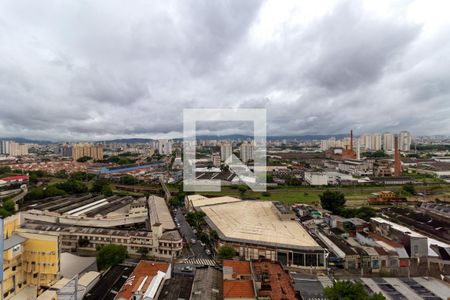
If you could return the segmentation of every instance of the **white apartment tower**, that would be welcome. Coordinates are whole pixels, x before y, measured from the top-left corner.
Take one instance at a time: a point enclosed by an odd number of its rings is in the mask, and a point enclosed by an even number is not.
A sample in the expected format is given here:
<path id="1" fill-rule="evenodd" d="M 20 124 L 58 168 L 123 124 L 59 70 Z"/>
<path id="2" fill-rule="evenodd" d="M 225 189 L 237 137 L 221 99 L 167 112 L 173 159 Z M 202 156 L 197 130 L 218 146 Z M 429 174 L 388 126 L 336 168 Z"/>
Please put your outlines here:
<path id="1" fill-rule="evenodd" d="M 243 142 L 240 147 L 240 158 L 242 162 L 246 163 L 250 160 L 253 160 L 253 157 L 254 147 L 252 143 L 244 142 Z"/>
<path id="2" fill-rule="evenodd" d="M 390 152 L 394 151 L 394 134 L 387 132 L 383 134 L 383 150 L 386 152 Z"/>
<path id="3" fill-rule="evenodd" d="M 158 141 L 158 151 L 160 155 L 171 155 L 172 153 L 172 142 L 169 140 L 165 139 L 161 139 L 159 140 Z"/>
<path id="4" fill-rule="evenodd" d="M 371 137 L 371 150 L 378 151 L 382 149 L 382 138 L 380 134 L 373 134 Z"/>
<path id="5" fill-rule="evenodd" d="M 226 161 L 232 154 L 232 145 L 230 143 L 226 142 L 221 144 L 221 150 L 220 155 L 221 161 Z"/>
<path id="6" fill-rule="evenodd" d="M 410 151 L 411 149 L 411 144 L 412 140 L 411 135 L 408 131 L 401 131 L 399 135 L 399 150 L 402 151 Z"/>

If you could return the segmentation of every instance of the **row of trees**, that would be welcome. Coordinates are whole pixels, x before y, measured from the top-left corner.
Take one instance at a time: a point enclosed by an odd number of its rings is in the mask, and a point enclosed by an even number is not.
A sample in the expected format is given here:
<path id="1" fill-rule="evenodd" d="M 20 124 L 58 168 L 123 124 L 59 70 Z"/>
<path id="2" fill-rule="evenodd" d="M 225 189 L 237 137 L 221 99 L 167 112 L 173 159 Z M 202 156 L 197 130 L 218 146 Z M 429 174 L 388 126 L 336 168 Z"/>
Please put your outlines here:
<path id="1" fill-rule="evenodd" d="M 336 191 L 330 191 L 328 190 L 319 195 L 322 208 L 329 210 L 335 214 L 337 214 L 347 218 L 356 217 L 363 219 L 367 221 L 371 218 L 376 216 L 376 211 L 372 208 L 367 206 L 363 207 L 355 208 L 346 208 L 345 205 L 346 201 L 345 196 L 343 193 Z"/>
<path id="2" fill-rule="evenodd" d="M 385 300 L 385 297 L 380 293 L 376 293 L 369 295 L 365 289 L 362 283 L 358 282 L 354 282 L 346 280 L 342 281 L 335 281 L 333 286 L 324 288 L 324 294 L 328 300 Z"/>
<path id="3" fill-rule="evenodd" d="M 69 179 L 63 182 L 49 185 L 46 187 L 32 187 L 29 191 L 25 197 L 25 200 L 37 200 L 46 198 L 51 197 L 59 196 L 85 193 L 89 191 L 95 193 L 101 193 L 107 196 L 113 195 L 113 192 L 111 186 L 108 181 L 102 180 L 96 180 L 93 184 L 92 188 L 90 190 L 87 185 L 81 181 L 74 179 Z"/>

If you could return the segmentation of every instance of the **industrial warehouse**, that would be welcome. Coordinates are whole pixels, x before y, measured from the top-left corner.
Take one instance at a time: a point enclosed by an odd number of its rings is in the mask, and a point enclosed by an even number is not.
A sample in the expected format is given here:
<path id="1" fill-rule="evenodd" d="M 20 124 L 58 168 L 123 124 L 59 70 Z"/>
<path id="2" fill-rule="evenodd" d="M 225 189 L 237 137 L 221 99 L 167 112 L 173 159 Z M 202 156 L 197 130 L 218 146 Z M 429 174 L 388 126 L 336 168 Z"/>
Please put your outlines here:
<path id="1" fill-rule="evenodd" d="M 136 199 L 129 196 L 113 196 L 109 197 L 88 195 L 73 197 L 57 197 L 43 201 L 37 201 L 27 206 L 20 213 L 20 227 L 19 231 L 33 233 L 50 233 L 59 235 L 61 239 L 61 247 L 63 251 L 83 253 L 87 255 L 95 254 L 97 247 L 112 243 L 120 244 L 126 247 L 129 254 L 138 256 L 142 248 L 147 248 L 148 254 L 161 259 L 170 259 L 181 255 L 183 246 L 182 238 L 177 230 L 164 199 L 156 196 L 143 197 Z"/>
<path id="2" fill-rule="evenodd" d="M 289 266 L 304 267 L 325 268 L 326 252 L 309 234 L 295 218 L 295 214 L 279 202 L 261 201 L 247 201 L 229 197 L 208 198 L 198 195 L 186 196 L 186 201 L 195 211 L 203 211 L 206 215 L 206 221 L 209 226 L 218 233 L 219 241 L 217 247 L 227 244 L 232 245 L 240 256 L 247 260 L 264 258 L 279 262 Z"/>

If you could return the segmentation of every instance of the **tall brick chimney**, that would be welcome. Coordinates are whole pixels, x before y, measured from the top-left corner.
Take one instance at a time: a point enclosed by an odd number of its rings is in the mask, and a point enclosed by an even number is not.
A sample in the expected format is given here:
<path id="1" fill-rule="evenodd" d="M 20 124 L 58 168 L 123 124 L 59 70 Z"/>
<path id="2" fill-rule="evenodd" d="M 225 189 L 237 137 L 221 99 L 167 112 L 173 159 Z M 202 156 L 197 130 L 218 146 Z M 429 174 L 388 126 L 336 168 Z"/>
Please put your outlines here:
<path id="1" fill-rule="evenodd" d="M 348 150 L 353 151 L 353 131 L 351 128 L 350 135 L 350 149 Z"/>
<path id="2" fill-rule="evenodd" d="M 394 167 L 394 175 L 397 176 L 401 176 L 402 173 L 401 166 L 400 154 L 398 142 L 398 136 L 395 136 L 394 141 L 394 160 L 395 158 Z"/>

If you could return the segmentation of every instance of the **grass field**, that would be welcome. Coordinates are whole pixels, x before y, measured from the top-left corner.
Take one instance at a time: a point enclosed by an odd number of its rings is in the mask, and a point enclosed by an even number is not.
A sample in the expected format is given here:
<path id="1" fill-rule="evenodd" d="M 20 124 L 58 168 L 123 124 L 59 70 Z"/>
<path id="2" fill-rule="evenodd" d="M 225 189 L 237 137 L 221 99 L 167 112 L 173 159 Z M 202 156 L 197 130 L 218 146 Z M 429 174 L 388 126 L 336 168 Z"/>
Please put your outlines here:
<path id="1" fill-rule="evenodd" d="M 279 201 L 289 205 L 297 203 L 314 204 L 318 204 L 320 200 L 319 196 L 322 192 L 306 192 L 295 191 L 289 190 L 277 189 L 275 190 L 270 190 L 266 193 L 257 192 L 249 191 L 245 192 L 243 198 L 254 198 L 262 200 L 266 200 Z M 351 192 L 344 192 L 345 196 L 347 200 L 347 206 L 360 206 L 366 204 L 367 197 L 371 194 L 369 193 L 357 193 L 349 191 Z M 226 196 L 240 197 L 238 190 L 227 188 L 223 188 L 221 192 L 209 192 L 204 194 L 208 196 Z"/>

